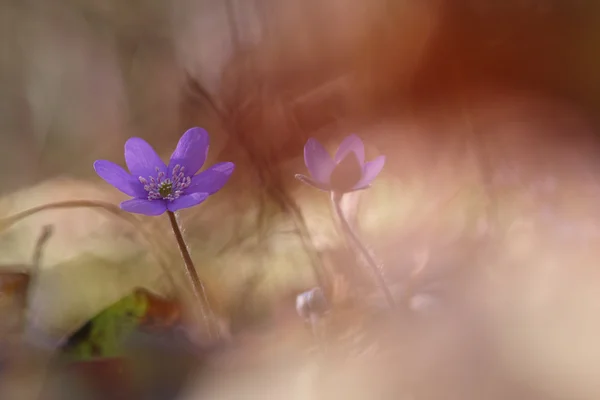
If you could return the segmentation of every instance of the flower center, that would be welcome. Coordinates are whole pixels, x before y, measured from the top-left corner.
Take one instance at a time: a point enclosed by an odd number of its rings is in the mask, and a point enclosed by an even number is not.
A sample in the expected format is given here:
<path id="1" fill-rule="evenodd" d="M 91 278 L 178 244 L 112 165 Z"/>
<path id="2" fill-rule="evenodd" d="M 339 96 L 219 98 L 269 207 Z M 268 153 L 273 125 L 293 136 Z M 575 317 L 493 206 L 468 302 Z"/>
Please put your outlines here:
<path id="1" fill-rule="evenodd" d="M 164 198 L 165 198 L 172 194 L 173 183 L 168 180 L 166 180 L 159 185 L 158 189 L 158 193 Z"/>
<path id="2" fill-rule="evenodd" d="M 170 177 L 166 177 L 168 176 L 158 168 L 156 168 L 157 176 L 155 177 L 151 176 L 148 180 L 143 177 L 139 177 L 139 181 L 144 185 L 144 189 L 148 192 L 148 200 L 156 200 L 160 199 L 172 201 L 180 197 L 186 188 L 190 186 L 191 182 L 191 178 L 184 173 L 184 168 L 177 164 L 173 169 Z"/>

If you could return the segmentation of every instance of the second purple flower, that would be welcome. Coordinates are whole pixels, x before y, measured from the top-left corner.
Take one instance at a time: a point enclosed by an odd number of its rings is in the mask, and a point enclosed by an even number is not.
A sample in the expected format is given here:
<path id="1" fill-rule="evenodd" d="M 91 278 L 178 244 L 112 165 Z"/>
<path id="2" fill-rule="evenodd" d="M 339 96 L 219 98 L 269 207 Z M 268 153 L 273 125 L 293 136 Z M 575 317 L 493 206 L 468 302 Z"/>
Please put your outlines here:
<path id="1" fill-rule="evenodd" d="M 304 149 L 304 157 L 306 165 L 311 177 L 300 174 L 295 175 L 297 179 L 320 190 L 335 192 L 340 194 L 367 188 L 382 170 L 385 162 L 385 156 L 380 156 L 369 162 L 365 162 L 365 153 L 363 141 L 356 135 L 350 135 L 343 140 L 333 159 L 328 152 L 316 139 L 310 138 L 307 142 Z"/>

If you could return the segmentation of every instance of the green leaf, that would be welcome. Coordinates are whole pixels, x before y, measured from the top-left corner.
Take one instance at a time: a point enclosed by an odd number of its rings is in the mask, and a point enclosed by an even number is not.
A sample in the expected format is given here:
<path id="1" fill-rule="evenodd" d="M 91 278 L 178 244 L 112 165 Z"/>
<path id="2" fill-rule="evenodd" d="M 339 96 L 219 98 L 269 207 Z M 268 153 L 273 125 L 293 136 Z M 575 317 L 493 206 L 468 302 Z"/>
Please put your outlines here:
<path id="1" fill-rule="evenodd" d="M 62 348 L 62 355 L 74 361 L 95 358 L 115 357 L 120 355 L 120 345 L 124 337 L 136 330 L 143 320 L 149 310 L 150 298 L 151 294 L 147 291 L 142 289 L 137 289 L 131 294 L 121 299 L 101 312 L 89 321 L 73 334 Z"/>

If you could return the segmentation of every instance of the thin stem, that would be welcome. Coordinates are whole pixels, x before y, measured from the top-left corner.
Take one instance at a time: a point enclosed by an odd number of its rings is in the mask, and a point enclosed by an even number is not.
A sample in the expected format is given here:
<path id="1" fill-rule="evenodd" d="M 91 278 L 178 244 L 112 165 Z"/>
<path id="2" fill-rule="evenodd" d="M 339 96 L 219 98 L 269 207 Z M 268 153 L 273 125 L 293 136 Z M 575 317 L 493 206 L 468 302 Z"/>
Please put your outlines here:
<path id="1" fill-rule="evenodd" d="M 48 241 L 53 233 L 53 225 L 44 225 L 35 246 L 32 261 L 30 272 L 30 279 L 27 291 L 26 308 L 28 308 L 32 300 L 32 296 L 38 281 L 39 276 L 42 262 L 42 254 L 45 246 Z"/>
<path id="2" fill-rule="evenodd" d="M 214 320 L 212 311 L 204 285 L 198 275 L 184 239 L 175 214 L 169 210 L 167 213 L 178 245 L 186 268 L 186 274 L 192 285 L 193 292 L 198 302 L 201 316 L 208 330 L 208 334 L 212 339 L 213 333 L 213 324 Z"/>
<path id="3" fill-rule="evenodd" d="M 331 196 L 331 202 L 337 215 L 343 230 L 347 236 L 359 250 L 363 255 L 376 278 L 379 287 L 385 297 L 390 308 L 396 308 L 396 303 L 392 294 L 388 287 L 382 274 L 375 261 L 368 250 L 355 233 L 345 217 L 340 205 L 341 195 L 332 191 Z"/>
<path id="4" fill-rule="evenodd" d="M 53 225 L 44 225 L 35 246 L 33 255 L 32 260 L 32 265 L 37 269 L 40 267 L 43 250 L 46 244 L 52 235 L 53 233 Z"/>

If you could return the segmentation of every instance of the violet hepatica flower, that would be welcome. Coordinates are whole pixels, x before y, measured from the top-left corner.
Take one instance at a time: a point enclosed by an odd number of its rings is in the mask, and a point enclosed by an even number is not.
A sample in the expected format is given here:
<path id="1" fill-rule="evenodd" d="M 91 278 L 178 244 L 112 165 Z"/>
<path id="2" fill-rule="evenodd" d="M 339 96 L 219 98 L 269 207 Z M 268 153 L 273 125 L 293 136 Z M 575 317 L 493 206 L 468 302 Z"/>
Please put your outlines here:
<path id="1" fill-rule="evenodd" d="M 104 160 L 99 160 L 94 163 L 94 169 L 101 178 L 122 192 L 134 198 L 123 202 L 119 205 L 124 211 L 152 216 L 160 215 L 167 211 L 173 212 L 199 204 L 222 188 L 234 170 L 234 164 L 230 162 L 217 163 L 198 174 L 206 159 L 209 146 L 209 137 L 207 132 L 200 128 L 192 128 L 184 133 L 171 157 L 168 166 L 164 163 L 152 147 L 141 138 L 130 138 L 125 144 L 125 159 L 129 173 L 117 164 Z"/>
<path id="2" fill-rule="evenodd" d="M 323 146 L 316 140 L 312 138 L 307 141 L 304 150 L 305 163 L 311 176 L 311 178 L 297 173 L 296 178 L 305 183 L 324 191 L 330 191 L 340 193 L 345 193 L 368 188 L 383 168 L 385 161 L 385 156 L 380 156 L 369 162 L 365 162 L 365 154 L 363 142 L 357 135 L 350 135 L 343 140 L 333 159 Z"/>
<path id="3" fill-rule="evenodd" d="M 296 309 L 299 316 L 306 320 L 310 320 L 314 316 L 321 316 L 327 312 L 328 308 L 328 303 L 321 288 L 317 287 L 298 295 L 296 299 Z"/>

